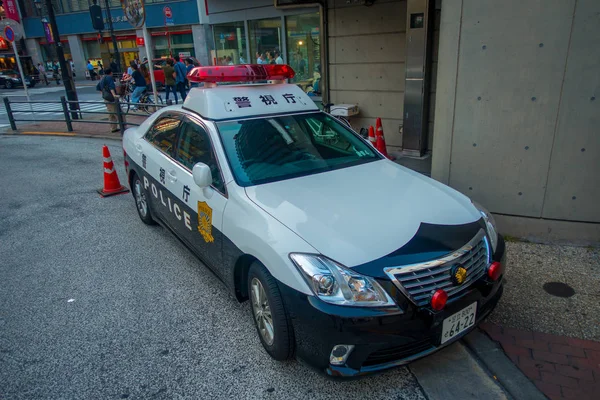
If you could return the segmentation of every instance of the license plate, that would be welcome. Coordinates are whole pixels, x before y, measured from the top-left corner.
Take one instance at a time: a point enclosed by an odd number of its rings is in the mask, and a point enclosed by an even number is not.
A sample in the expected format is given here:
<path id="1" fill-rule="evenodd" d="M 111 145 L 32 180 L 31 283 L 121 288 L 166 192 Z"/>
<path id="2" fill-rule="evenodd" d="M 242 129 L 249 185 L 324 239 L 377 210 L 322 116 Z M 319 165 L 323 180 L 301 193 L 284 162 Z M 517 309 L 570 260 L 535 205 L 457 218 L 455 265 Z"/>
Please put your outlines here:
<path id="1" fill-rule="evenodd" d="M 475 302 L 462 310 L 444 319 L 441 340 L 441 345 L 455 337 L 469 328 L 475 325 L 477 305 L 477 303 Z"/>

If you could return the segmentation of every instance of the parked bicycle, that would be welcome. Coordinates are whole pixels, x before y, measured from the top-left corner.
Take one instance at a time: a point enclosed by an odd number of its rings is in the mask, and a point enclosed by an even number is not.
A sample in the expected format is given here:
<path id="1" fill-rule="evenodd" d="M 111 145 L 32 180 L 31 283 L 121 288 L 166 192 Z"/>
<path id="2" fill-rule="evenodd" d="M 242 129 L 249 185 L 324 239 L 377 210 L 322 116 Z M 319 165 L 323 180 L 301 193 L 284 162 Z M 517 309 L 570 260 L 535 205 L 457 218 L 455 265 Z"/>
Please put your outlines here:
<path id="1" fill-rule="evenodd" d="M 131 106 L 136 104 L 131 103 L 131 95 L 135 87 L 132 81 L 125 81 L 121 80 L 120 99 L 122 109 L 125 114 L 129 113 Z M 137 110 L 149 114 L 151 114 L 158 109 L 154 104 L 154 96 L 153 91 L 145 90 L 141 96 L 137 105 Z M 164 101 L 161 95 L 157 93 L 158 104 L 163 105 Z"/>

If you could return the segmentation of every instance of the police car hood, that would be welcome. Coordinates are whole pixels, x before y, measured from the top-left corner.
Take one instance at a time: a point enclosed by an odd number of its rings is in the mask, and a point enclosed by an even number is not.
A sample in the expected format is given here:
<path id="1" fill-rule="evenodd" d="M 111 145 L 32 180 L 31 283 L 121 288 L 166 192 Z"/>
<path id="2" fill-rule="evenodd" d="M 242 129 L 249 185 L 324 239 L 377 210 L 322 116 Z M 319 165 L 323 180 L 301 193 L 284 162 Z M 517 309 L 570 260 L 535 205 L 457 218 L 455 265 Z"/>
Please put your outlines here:
<path id="1" fill-rule="evenodd" d="M 480 214 L 466 196 L 436 181 L 387 160 L 381 160 L 357 166 L 281 181 L 246 188 L 247 195 L 253 202 L 297 234 L 322 254 L 349 267 L 356 266 L 390 254 L 408 243 L 417 232 L 422 223 L 438 225 L 461 225 L 471 223 L 480 219 Z"/>

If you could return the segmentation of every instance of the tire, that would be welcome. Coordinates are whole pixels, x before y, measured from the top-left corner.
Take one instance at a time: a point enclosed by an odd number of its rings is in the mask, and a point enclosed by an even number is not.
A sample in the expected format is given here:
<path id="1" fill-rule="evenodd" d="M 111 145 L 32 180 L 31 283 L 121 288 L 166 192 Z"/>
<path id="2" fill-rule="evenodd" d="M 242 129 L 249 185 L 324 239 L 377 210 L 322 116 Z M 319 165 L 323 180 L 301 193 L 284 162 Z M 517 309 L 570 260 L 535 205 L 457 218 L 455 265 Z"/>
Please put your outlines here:
<path id="1" fill-rule="evenodd" d="M 11 89 L 13 88 L 13 84 L 10 80 L 6 80 L 5 84 L 5 88 L 7 89 Z"/>
<path id="2" fill-rule="evenodd" d="M 155 225 L 156 223 L 152 217 L 152 215 L 148 199 L 149 198 L 148 194 L 144 188 L 142 183 L 140 179 L 137 174 L 134 174 L 131 181 L 131 187 L 133 196 L 136 204 L 136 208 L 141 221 L 148 225 Z"/>
<path id="3" fill-rule="evenodd" d="M 284 305 L 276 280 L 260 262 L 256 261 L 250 266 L 247 284 L 253 317 L 259 338 L 263 346 L 269 355 L 276 360 L 283 361 L 292 357 L 294 353 L 295 343 L 293 331 L 289 315 L 286 311 Z M 271 336 L 268 335 L 269 330 L 264 322 L 269 322 L 267 311 L 271 317 Z M 266 299 L 266 303 L 262 300 Z"/>
<path id="4" fill-rule="evenodd" d="M 140 103 L 144 104 L 139 106 L 140 111 L 142 111 L 148 114 L 149 115 L 153 113 L 156 109 L 155 105 L 154 107 L 153 95 L 144 94 L 140 100 Z"/>

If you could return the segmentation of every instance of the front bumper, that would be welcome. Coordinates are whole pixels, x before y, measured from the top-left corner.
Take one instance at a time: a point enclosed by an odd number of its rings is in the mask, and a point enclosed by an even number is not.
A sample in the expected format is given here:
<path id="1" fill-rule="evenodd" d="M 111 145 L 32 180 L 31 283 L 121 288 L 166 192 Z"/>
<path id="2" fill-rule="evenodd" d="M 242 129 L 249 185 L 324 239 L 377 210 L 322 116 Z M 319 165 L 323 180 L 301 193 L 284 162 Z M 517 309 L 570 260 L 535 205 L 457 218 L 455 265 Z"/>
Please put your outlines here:
<path id="1" fill-rule="evenodd" d="M 448 303 L 444 310 L 436 313 L 427 307 L 418 307 L 408 301 L 400 302 L 398 307 L 376 308 L 339 306 L 326 303 L 314 296 L 307 296 L 280 283 L 279 286 L 287 309 L 290 314 L 296 339 L 296 355 L 301 360 L 331 376 L 338 377 L 354 377 L 372 373 L 403 365 L 432 353 L 452 343 L 469 332 L 492 311 L 501 297 L 503 289 L 503 275 L 497 282 L 490 282 L 482 279 L 475 283 L 459 297 Z M 476 325 L 441 346 L 440 342 L 443 319 L 477 301 Z M 338 344 L 355 345 L 354 349 L 348 358 L 345 365 L 333 365 L 328 362 L 332 348 Z M 492 259 L 505 263 L 505 247 L 503 238 L 499 237 L 498 248 Z"/>

